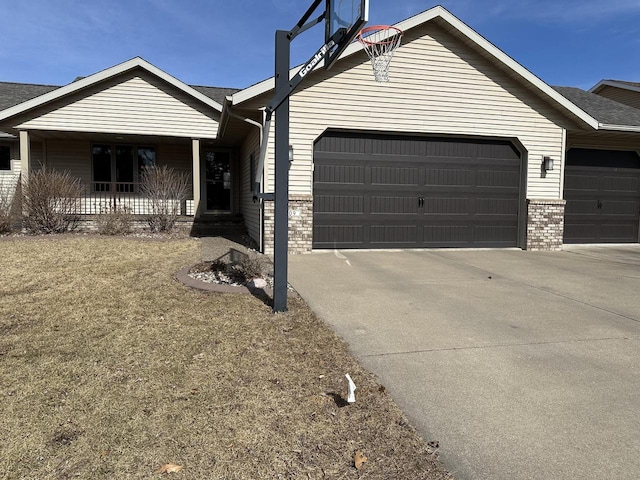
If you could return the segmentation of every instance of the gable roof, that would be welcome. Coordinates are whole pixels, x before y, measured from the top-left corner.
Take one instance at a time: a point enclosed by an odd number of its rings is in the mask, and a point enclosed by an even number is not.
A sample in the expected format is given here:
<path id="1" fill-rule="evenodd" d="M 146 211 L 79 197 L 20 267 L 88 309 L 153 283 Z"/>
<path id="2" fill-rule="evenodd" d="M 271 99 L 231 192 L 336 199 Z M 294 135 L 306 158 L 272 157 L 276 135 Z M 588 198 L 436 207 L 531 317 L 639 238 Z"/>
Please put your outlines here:
<path id="1" fill-rule="evenodd" d="M 619 88 L 632 91 L 640 92 L 640 83 L 618 80 L 604 79 L 597 84 L 588 91 L 592 93 L 597 93 L 607 86 L 612 87 Z"/>
<path id="2" fill-rule="evenodd" d="M 569 112 L 594 129 L 598 129 L 598 121 L 552 88 L 487 40 L 440 5 L 428 10 L 394 25 L 405 32 L 409 30 L 435 20 L 439 25 L 461 37 L 481 51 L 485 56 L 522 79 L 534 89 L 545 95 L 563 109 Z M 239 104 L 274 89 L 276 80 L 272 77 L 232 95 L 233 105 Z M 353 42 L 341 55 L 341 59 L 362 51 L 363 47 L 359 42 Z M 301 66 L 291 69 L 290 75 L 295 75 Z"/>
<path id="3" fill-rule="evenodd" d="M 575 104 L 597 120 L 599 124 L 598 129 L 603 130 L 611 130 L 640 131 L 640 110 L 588 91 L 573 87 L 556 87 L 553 88 L 573 103 Z"/>
<path id="4" fill-rule="evenodd" d="M 49 91 L 10 107 L 4 110 L 0 110 L 0 121 L 8 118 L 80 91 L 133 69 L 140 68 L 154 75 L 219 112 L 222 112 L 222 105 L 213 98 L 214 94 L 217 98 L 221 92 L 210 90 L 206 87 L 195 88 L 186 84 L 139 57 L 137 57 L 84 78 L 80 78 L 69 84 L 58 88 L 54 87 Z"/>

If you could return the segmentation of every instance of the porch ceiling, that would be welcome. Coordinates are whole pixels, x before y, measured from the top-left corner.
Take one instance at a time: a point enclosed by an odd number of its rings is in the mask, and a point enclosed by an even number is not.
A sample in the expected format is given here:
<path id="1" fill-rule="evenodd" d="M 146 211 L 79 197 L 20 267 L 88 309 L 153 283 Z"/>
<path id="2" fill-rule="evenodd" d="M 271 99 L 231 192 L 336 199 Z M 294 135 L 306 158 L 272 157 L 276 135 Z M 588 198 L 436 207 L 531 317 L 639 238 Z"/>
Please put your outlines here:
<path id="1" fill-rule="evenodd" d="M 93 142 L 136 144 L 161 144 L 190 145 L 192 139 L 183 137 L 156 136 L 152 135 L 137 135 L 110 133 L 84 132 L 74 132 L 33 130 L 29 132 L 31 139 L 35 141 L 44 140 L 89 140 Z M 223 147 L 232 146 L 229 142 L 223 141 L 216 139 L 202 139 L 202 144 L 206 145 Z"/>

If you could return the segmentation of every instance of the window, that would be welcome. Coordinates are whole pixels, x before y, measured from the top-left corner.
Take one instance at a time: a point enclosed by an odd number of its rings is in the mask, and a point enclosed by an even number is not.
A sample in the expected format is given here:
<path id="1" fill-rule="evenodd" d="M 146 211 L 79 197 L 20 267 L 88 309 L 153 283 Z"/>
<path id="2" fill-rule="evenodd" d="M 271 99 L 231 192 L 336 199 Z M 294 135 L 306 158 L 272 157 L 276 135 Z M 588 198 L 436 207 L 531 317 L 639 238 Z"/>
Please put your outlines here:
<path id="1" fill-rule="evenodd" d="M 94 191 L 134 192 L 143 170 L 155 166 L 156 156 L 154 147 L 123 145 L 101 145 L 95 144 L 92 148 L 93 176 Z"/>
<path id="2" fill-rule="evenodd" d="M 11 170 L 11 150 L 9 146 L 5 145 L 0 145 L 0 170 Z"/>

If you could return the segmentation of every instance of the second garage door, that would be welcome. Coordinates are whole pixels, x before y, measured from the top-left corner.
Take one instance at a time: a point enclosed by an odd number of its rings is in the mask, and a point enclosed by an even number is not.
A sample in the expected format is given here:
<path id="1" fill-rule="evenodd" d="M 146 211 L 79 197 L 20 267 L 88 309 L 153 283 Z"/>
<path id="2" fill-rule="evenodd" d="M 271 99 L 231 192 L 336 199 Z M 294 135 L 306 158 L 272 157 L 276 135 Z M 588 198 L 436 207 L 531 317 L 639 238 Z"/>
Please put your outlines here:
<path id="1" fill-rule="evenodd" d="M 564 243 L 638 243 L 640 222 L 640 158 L 635 151 L 617 151 L 573 148 L 567 151 L 564 192 L 566 201 Z"/>
<path id="2" fill-rule="evenodd" d="M 407 248 L 430 247 L 503 247 L 516 246 L 518 238 L 518 216 L 520 200 L 521 159 L 519 153 L 510 142 L 503 141 L 401 136 L 337 132 L 328 132 L 316 143 L 314 151 L 314 205 L 313 248 Z"/>

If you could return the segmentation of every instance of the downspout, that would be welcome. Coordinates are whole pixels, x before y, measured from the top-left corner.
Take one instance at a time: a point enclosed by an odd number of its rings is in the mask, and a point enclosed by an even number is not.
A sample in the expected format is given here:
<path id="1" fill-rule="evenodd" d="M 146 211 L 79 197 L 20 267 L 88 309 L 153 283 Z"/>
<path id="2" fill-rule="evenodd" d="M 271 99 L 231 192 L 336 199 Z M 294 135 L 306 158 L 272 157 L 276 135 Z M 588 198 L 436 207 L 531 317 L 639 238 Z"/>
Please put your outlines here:
<path id="1" fill-rule="evenodd" d="M 263 124 L 252 119 L 240 116 L 231 111 L 231 107 L 232 99 L 228 95 L 225 99 L 224 111 L 231 117 L 249 124 L 258 128 L 259 130 L 259 144 L 262 145 L 264 130 Z M 263 203 L 256 194 L 255 189 L 255 182 L 253 187 L 254 195 L 253 202 L 260 201 L 259 216 L 259 244 L 261 252 L 264 252 L 264 220 Z M 263 112 L 263 119 L 264 117 L 264 110 Z"/>

